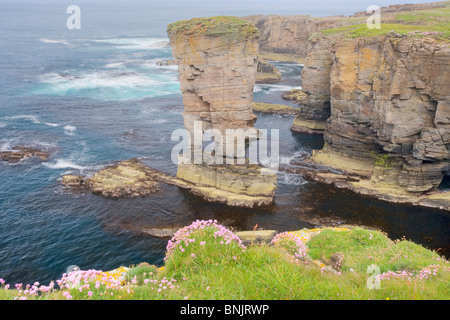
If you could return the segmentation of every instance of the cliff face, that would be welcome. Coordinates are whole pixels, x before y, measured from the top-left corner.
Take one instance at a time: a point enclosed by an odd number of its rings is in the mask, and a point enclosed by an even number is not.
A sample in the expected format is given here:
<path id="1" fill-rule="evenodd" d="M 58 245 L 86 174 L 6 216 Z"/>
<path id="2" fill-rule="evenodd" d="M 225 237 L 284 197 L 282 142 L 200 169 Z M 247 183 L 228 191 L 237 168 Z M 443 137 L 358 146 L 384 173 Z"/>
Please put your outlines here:
<path id="1" fill-rule="evenodd" d="M 305 58 L 309 50 L 308 38 L 314 33 L 321 30 L 344 25 L 348 23 L 341 17 L 337 17 L 315 18 L 308 15 L 294 15 L 290 16 L 270 15 L 266 16 L 258 15 L 242 17 L 243 19 L 252 23 L 259 29 L 261 34 L 259 42 L 261 51 L 290 54 L 294 54 L 300 58 Z"/>
<path id="2" fill-rule="evenodd" d="M 317 180 L 348 187 L 356 191 L 374 195 L 390 201 L 404 201 L 450 209 L 448 194 L 427 196 L 423 192 L 435 190 L 450 170 L 450 88 L 447 83 L 450 78 L 450 46 L 444 42 L 439 42 L 432 38 L 400 38 L 393 36 L 380 36 L 382 37 L 339 40 L 331 43 L 332 64 L 329 76 L 330 108 L 331 113 L 324 131 L 326 145 L 324 149 L 313 154 L 313 161 L 341 170 L 354 178 L 342 181 L 342 177 L 329 175 L 315 176 Z"/>
<path id="3" fill-rule="evenodd" d="M 330 76 L 333 59 L 333 54 L 330 49 L 332 43 L 336 40 L 332 37 L 319 36 L 308 41 L 308 52 L 306 57 L 304 66 L 301 72 L 302 83 L 301 96 L 296 99 L 299 104 L 299 109 L 293 123 L 292 130 L 297 132 L 314 133 L 322 133 L 326 125 L 326 121 L 330 116 L 330 99 L 331 95 L 330 88 Z"/>
<path id="4" fill-rule="evenodd" d="M 234 17 L 214 17 L 208 18 L 186 20 L 169 25 L 168 32 L 173 53 L 178 65 L 180 82 L 184 106 L 184 125 L 189 132 L 194 133 L 194 123 L 202 123 L 202 130 L 217 129 L 222 135 L 223 141 L 216 139 L 215 151 L 222 150 L 223 155 L 226 155 L 227 145 L 226 139 L 227 129 L 240 129 L 244 131 L 253 127 L 257 117 L 253 114 L 253 90 L 256 80 L 259 46 L 259 32 L 251 23 Z M 190 191 L 209 201 L 215 201 L 234 206 L 245 206 L 250 207 L 272 203 L 276 187 L 276 175 L 272 173 L 266 174 L 261 168 L 244 164 L 239 165 L 203 164 L 178 163 L 178 178 L 195 185 Z"/>
<path id="5" fill-rule="evenodd" d="M 250 24 L 242 21 L 236 23 L 234 19 L 226 19 L 218 17 L 207 19 L 195 19 L 185 22 L 169 25 L 168 32 L 174 55 L 179 68 L 180 85 L 183 97 L 184 109 L 184 125 L 189 131 L 193 130 L 194 121 L 202 121 L 204 130 L 214 127 L 224 132 L 226 128 L 241 128 L 252 127 L 257 117 L 252 113 L 253 89 L 255 84 L 258 52 L 258 30 Z"/>
<path id="6" fill-rule="evenodd" d="M 450 78 L 450 47 L 446 44 L 439 44 L 433 39 L 383 37 L 372 39 L 362 39 L 337 42 L 333 47 L 334 60 L 331 71 L 331 113 L 325 133 L 325 138 L 329 150 L 360 158 L 377 158 L 381 154 L 388 154 L 383 166 L 396 168 L 390 181 L 412 192 L 424 192 L 440 185 L 444 172 L 450 171 L 450 88 L 447 83 Z"/>

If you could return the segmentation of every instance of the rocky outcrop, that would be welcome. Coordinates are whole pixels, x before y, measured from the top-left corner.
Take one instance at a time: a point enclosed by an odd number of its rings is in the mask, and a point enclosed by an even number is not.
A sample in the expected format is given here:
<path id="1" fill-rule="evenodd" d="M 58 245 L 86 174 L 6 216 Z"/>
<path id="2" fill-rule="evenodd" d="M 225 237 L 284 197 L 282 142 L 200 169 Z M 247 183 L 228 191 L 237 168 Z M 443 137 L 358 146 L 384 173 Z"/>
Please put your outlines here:
<path id="1" fill-rule="evenodd" d="M 269 114 L 290 115 L 295 115 L 297 112 L 297 108 L 287 105 L 272 104 L 268 103 L 254 102 L 253 105 L 253 111 L 261 113 Z"/>
<path id="2" fill-rule="evenodd" d="M 318 31 L 335 27 L 339 27 L 350 22 L 342 17 L 331 17 L 317 18 L 306 15 L 291 15 L 287 16 L 275 15 L 254 15 L 243 17 L 243 19 L 252 23 L 258 28 L 261 34 L 259 41 L 260 50 L 266 52 L 273 52 L 278 53 L 293 54 L 299 58 L 306 58 L 309 50 L 308 38 L 314 33 Z"/>
<path id="3" fill-rule="evenodd" d="M 233 17 L 211 17 L 213 18 L 194 19 L 177 22 L 168 26 L 168 33 L 174 57 L 178 65 L 181 92 L 183 96 L 184 112 L 184 125 L 188 131 L 193 132 L 195 120 L 202 122 L 203 130 L 211 129 L 219 129 L 224 135 L 227 128 L 244 128 L 253 127 L 257 117 L 252 113 L 253 90 L 256 80 L 256 71 L 258 64 L 258 42 L 259 32 L 253 25 L 243 20 Z"/>
<path id="4" fill-rule="evenodd" d="M 257 16 L 245 17 L 261 30 L 260 47 L 265 51 L 296 54 L 305 60 L 301 76 L 303 89 L 284 94 L 283 98 L 297 102 L 299 106 L 291 130 L 304 133 L 324 133 L 325 146 L 322 151 L 314 153 L 312 159 L 317 163 L 341 170 L 341 173 L 312 171 L 307 174 L 316 180 L 344 187 L 391 201 L 408 202 L 445 208 L 450 208 L 448 195 L 436 190 L 445 175 L 449 175 L 450 166 L 449 149 L 449 102 L 450 54 L 448 42 L 448 34 L 435 32 L 414 33 L 412 25 L 418 25 L 425 31 L 435 13 L 441 26 L 449 23 L 445 18 L 446 11 L 425 11 L 417 15 L 423 18 L 414 21 L 412 11 L 441 8 L 448 6 L 448 2 L 391 6 L 381 9 L 383 23 L 406 24 L 410 26 L 400 26 L 398 30 L 408 30 L 381 35 L 365 27 L 366 20 L 370 13 L 362 12 L 350 17 L 313 18 L 304 16 Z M 444 30 L 434 23 L 429 30 Z M 408 12 L 407 16 L 398 15 L 403 12 Z"/>
<path id="5" fill-rule="evenodd" d="M 256 229 L 258 230 L 240 231 L 235 232 L 235 235 L 239 237 L 244 245 L 247 246 L 253 245 L 268 244 L 268 246 L 278 232 L 277 230 L 262 230 Z"/>
<path id="6" fill-rule="evenodd" d="M 95 194 L 99 194 L 107 198 L 128 198 L 145 196 L 153 193 L 159 190 L 159 185 L 154 173 L 155 171 L 145 166 L 136 159 L 123 161 L 107 167 L 97 172 L 91 177 L 84 177 L 73 175 L 64 175 L 62 178 L 62 184 L 66 186 L 73 187 L 86 188 Z"/>
<path id="7" fill-rule="evenodd" d="M 335 43 L 332 50 L 333 63 L 330 75 L 331 113 L 325 132 L 326 148 L 315 155 L 316 160 L 325 164 L 332 158 L 334 162 L 333 167 L 339 167 L 335 160 L 337 155 L 363 163 L 372 163 L 371 167 L 364 164 L 365 170 L 371 177 L 372 185 L 400 189 L 408 193 L 418 193 L 434 190 L 441 182 L 445 173 L 450 170 L 449 108 L 450 88 L 447 84 L 450 74 L 450 46 L 430 38 L 400 38 L 389 36 L 372 38 L 361 38 L 354 40 L 342 40 Z"/>
<path id="8" fill-rule="evenodd" d="M 257 83 L 270 83 L 277 82 L 281 80 L 281 72 L 274 66 L 267 61 L 263 59 L 258 59 L 257 66 L 256 84 Z"/>
<path id="9" fill-rule="evenodd" d="M 190 191 L 195 194 L 200 196 L 208 201 L 222 203 L 230 206 L 247 207 L 254 207 L 272 204 L 277 186 L 277 176 L 269 171 L 256 165 L 246 165 L 242 166 L 234 165 L 209 165 L 183 164 L 179 163 L 177 174 L 177 178 L 187 182 L 191 185 Z"/>
<path id="10" fill-rule="evenodd" d="M 337 38 L 333 36 L 328 36 L 320 35 L 310 38 L 308 43 L 309 47 L 304 66 L 301 71 L 302 89 L 283 96 L 284 99 L 293 100 L 299 104 L 299 106 L 291 130 L 295 132 L 299 132 L 311 134 L 317 133 L 322 134 L 326 125 L 326 121 L 330 116 L 330 78 L 331 68 L 333 61 L 333 54 L 331 50 L 332 45 Z"/>
<path id="11" fill-rule="evenodd" d="M 267 16 L 249 16 L 244 18 L 257 26 L 261 33 L 260 42 L 260 47 L 263 51 L 290 54 L 294 54 L 305 63 L 301 73 L 302 85 L 301 95 L 298 91 L 285 95 L 285 99 L 295 101 L 299 106 L 291 131 L 306 133 L 323 133 L 326 121 L 330 115 L 330 75 L 332 60 L 331 46 L 336 37 L 323 35 L 317 32 L 325 29 L 336 28 L 352 23 L 356 23 L 360 20 L 350 20 L 338 17 L 315 18 L 308 16 L 284 16 L 271 15 Z"/>
<path id="12" fill-rule="evenodd" d="M 229 129 L 240 129 L 244 132 L 252 128 L 257 118 L 253 113 L 253 89 L 256 82 L 256 76 L 258 65 L 262 72 L 265 67 L 258 61 L 259 43 L 259 31 L 253 24 L 235 17 L 223 16 L 179 21 L 168 26 L 168 33 L 174 57 L 177 62 L 180 75 L 180 88 L 183 96 L 184 110 L 184 126 L 193 136 L 199 122 L 201 133 L 211 128 L 221 134 L 221 139 L 215 139 L 214 153 L 226 157 L 231 143 L 231 150 L 235 150 L 236 139 L 243 138 L 237 135 L 228 140 Z M 276 174 L 260 167 L 248 164 L 243 154 L 230 156 L 236 160 L 234 164 L 227 162 L 226 166 L 217 161 L 210 163 L 190 161 L 183 161 L 199 150 L 191 143 L 191 155 L 184 154 L 178 164 L 177 178 L 191 185 L 190 191 L 209 201 L 218 202 L 233 206 L 253 207 L 272 203 L 276 186 Z M 239 157 L 242 161 L 237 161 Z"/>
<path id="13" fill-rule="evenodd" d="M 23 146 L 18 146 L 13 149 L 15 150 L 4 151 L 0 151 L 0 160 L 12 163 L 16 163 L 23 159 L 32 158 L 36 158 L 42 161 L 46 161 L 50 156 L 50 152 L 45 151 L 34 148 L 27 147 Z"/>

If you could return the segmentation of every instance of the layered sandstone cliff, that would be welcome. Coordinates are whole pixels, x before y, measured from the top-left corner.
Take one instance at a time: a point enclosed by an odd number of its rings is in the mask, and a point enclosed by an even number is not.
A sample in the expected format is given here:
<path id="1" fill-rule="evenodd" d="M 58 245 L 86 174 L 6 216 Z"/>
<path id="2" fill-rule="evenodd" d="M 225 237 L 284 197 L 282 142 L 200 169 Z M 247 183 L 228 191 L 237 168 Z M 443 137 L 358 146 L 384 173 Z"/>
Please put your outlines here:
<path id="1" fill-rule="evenodd" d="M 257 117 L 252 113 L 253 90 L 256 80 L 256 74 L 258 51 L 258 30 L 251 24 L 233 17 L 215 17 L 207 19 L 194 19 L 175 23 L 168 26 L 168 33 L 174 57 L 177 62 L 180 76 L 180 88 L 183 96 L 184 110 L 184 123 L 187 130 L 193 131 L 194 121 L 201 121 L 205 130 L 211 128 L 218 129 L 225 133 L 225 128 L 243 128 L 252 127 Z"/>
<path id="2" fill-rule="evenodd" d="M 215 154 L 227 155 L 227 139 L 228 129 L 240 129 L 244 132 L 253 127 L 257 117 L 253 114 L 253 88 L 256 82 L 256 74 L 258 66 L 259 38 L 258 29 L 249 22 L 233 17 L 224 16 L 180 21 L 168 26 L 168 33 L 174 57 L 177 62 L 180 75 L 180 86 L 183 97 L 184 109 L 184 126 L 192 135 L 200 122 L 202 132 L 212 128 L 222 135 L 222 139 L 215 139 Z M 217 201 L 231 205 L 252 207 L 272 203 L 276 186 L 276 174 L 265 172 L 262 168 L 250 165 L 244 160 L 243 164 L 237 161 L 233 164 L 179 163 L 177 177 L 195 185 L 190 191 L 210 201 Z M 193 144 L 192 150 L 200 151 Z M 242 158 L 242 154 L 233 156 Z M 233 137 L 231 144 L 236 143 Z"/>
<path id="3" fill-rule="evenodd" d="M 432 190 L 440 184 L 445 173 L 450 171 L 450 88 L 447 83 L 450 78 L 450 46 L 430 38 L 400 38 L 389 36 L 378 38 L 362 38 L 355 40 L 340 41 L 334 44 L 332 51 L 334 59 L 330 75 L 331 113 L 325 132 L 326 152 L 333 152 L 363 160 L 371 160 L 385 169 L 372 175 L 374 183 L 396 185 L 410 192 L 422 192 Z"/>
<path id="4" fill-rule="evenodd" d="M 342 17 L 333 17 L 317 18 L 306 15 L 291 15 L 287 16 L 275 15 L 255 15 L 243 17 L 243 19 L 252 23 L 259 29 L 261 35 L 259 41 L 260 51 L 289 54 L 293 54 L 299 59 L 306 58 L 309 50 L 308 38 L 314 33 L 318 31 L 335 27 L 340 27 L 350 22 Z"/>
<path id="5" fill-rule="evenodd" d="M 261 29 L 261 47 L 268 51 L 285 52 L 304 58 L 304 67 L 301 74 L 302 89 L 285 94 L 285 98 L 298 102 L 299 107 L 291 130 L 306 133 L 324 133 L 325 143 L 324 149 L 313 154 L 312 161 L 340 170 L 345 174 L 336 174 L 332 171 L 307 173 L 318 180 L 389 200 L 429 205 L 450 210 L 450 195 L 436 190 L 445 176 L 450 176 L 449 136 L 450 114 L 449 100 L 450 61 L 448 9 L 450 2 L 439 2 L 434 4 L 381 7 L 383 27 L 380 31 L 368 29 L 366 25 L 367 12 L 359 13 L 351 17 L 315 18 L 289 16 L 247 17 Z M 292 39 L 302 43 L 291 44 Z M 394 30 L 390 32 L 385 25 Z"/>

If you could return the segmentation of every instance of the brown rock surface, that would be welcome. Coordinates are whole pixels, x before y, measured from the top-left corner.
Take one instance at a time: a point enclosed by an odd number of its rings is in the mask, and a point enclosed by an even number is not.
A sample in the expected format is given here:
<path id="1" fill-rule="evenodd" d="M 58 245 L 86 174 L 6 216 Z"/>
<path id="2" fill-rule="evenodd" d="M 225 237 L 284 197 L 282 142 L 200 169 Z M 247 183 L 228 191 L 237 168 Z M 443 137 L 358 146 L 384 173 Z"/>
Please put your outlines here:
<path id="1" fill-rule="evenodd" d="M 394 163 L 396 170 L 395 179 L 390 179 L 389 183 L 405 189 L 410 192 L 423 192 L 436 188 L 442 180 L 444 173 L 450 171 L 448 107 L 450 99 L 450 88 L 447 84 L 450 77 L 450 47 L 431 38 L 396 38 L 382 35 L 382 37 L 340 41 L 335 43 L 333 47 L 334 60 L 331 72 L 331 113 L 325 133 L 325 139 L 330 151 L 357 158 L 371 159 L 380 166 L 391 170 Z"/>
<path id="2" fill-rule="evenodd" d="M 172 47 L 173 55 L 177 62 L 180 75 L 180 86 L 183 97 L 184 109 L 184 127 L 193 134 L 195 121 L 202 121 L 202 130 L 217 129 L 223 136 L 222 144 L 216 139 L 215 151 L 223 150 L 222 155 L 226 155 L 227 129 L 248 129 L 253 127 L 257 117 L 253 114 L 253 89 L 256 82 L 256 75 L 258 66 L 262 72 L 266 67 L 258 61 L 259 43 L 259 30 L 252 24 L 239 18 L 223 16 L 180 21 L 168 26 L 168 33 Z M 276 174 L 254 165 L 243 164 L 237 165 L 226 165 L 201 163 L 191 164 L 179 162 L 177 178 L 190 186 L 190 191 L 208 201 L 224 203 L 230 206 L 251 207 L 272 204 L 276 187 Z"/>
<path id="3" fill-rule="evenodd" d="M 50 153 L 45 151 L 39 150 L 35 148 L 31 148 L 23 146 L 18 146 L 13 149 L 15 150 L 7 151 L 1 151 L 0 154 L 0 160 L 6 161 L 12 163 L 16 163 L 24 159 L 34 157 L 44 161 L 48 159 L 50 155 Z"/>
<path id="4" fill-rule="evenodd" d="M 294 54 L 300 58 L 305 58 L 309 50 L 308 38 L 314 33 L 321 30 L 344 25 L 350 23 L 342 17 L 331 17 L 317 18 L 306 15 L 269 15 L 265 16 L 261 15 L 244 16 L 243 19 L 253 23 L 259 29 L 261 34 L 259 42 L 261 51 L 280 53 Z"/>
<path id="5" fill-rule="evenodd" d="M 184 125 L 188 131 L 193 132 L 194 121 L 202 121 L 204 130 L 211 128 L 219 130 L 225 135 L 225 129 L 232 129 L 253 127 L 257 117 L 252 113 L 253 90 L 256 80 L 256 72 L 258 64 L 258 42 L 259 32 L 253 25 L 245 21 L 232 17 L 214 17 L 182 21 L 169 25 L 168 32 L 173 53 L 178 65 L 181 92 L 183 96 L 184 110 Z"/>

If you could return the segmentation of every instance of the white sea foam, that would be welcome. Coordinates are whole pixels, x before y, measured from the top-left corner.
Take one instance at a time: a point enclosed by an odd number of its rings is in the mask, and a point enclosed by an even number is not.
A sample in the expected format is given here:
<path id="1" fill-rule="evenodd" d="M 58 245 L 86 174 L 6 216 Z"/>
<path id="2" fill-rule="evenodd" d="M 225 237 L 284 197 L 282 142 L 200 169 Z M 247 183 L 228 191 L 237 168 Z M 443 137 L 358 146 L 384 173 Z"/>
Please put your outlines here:
<path id="1" fill-rule="evenodd" d="M 170 120 L 166 119 L 153 119 L 152 121 L 151 119 L 149 123 L 154 124 L 159 124 L 166 123 Z"/>
<path id="2" fill-rule="evenodd" d="M 55 44 L 60 44 L 69 45 L 71 44 L 64 40 L 56 40 L 52 39 L 40 38 L 39 40 L 44 43 Z"/>
<path id="3" fill-rule="evenodd" d="M 114 45 L 118 48 L 135 50 L 136 49 L 163 49 L 169 47 L 169 38 L 111 38 L 109 39 L 93 40 L 94 42 L 110 44 Z"/>
<path id="4" fill-rule="evenodd" d="M 4 119 L 11 120 L 15 120 L 19 119 L 26 120 L 30 121 L 36 124 L 40 124 L 41 122 L 37 116 L 33 115 L 20 114 L 12 116 L 4 117 Z"/>
<path id="5" fill-rule="evenodd" d="M 41 83 L 52 85 L 52 90 L 56 93 L 61 93 L 73 90 L 93 89 L 104 88 L 128 87 L 145 86 L 154 85 L 156 81 L 142 74 L 135 72 L 122 72 L 112 71 L 114 72 L 98 71 L 100 72 L 84 73 L 80 73 L 79 75 L 50 73 L 46 74 L 41 78 Z"/>
<path id="6" fill-rule="evenodd" d="M 63 127 L 64 130 L 64 134 L 69 135 L 71 136 L 75 134 L 74 132 L 76 131 L 76 127 L 71 125 L 67 125 Z"/>
<path id="7" fill-rule="evenodd" d="M 300 86 L 291 86 L 285 85 L 265 84 L 256 84 L 254 87 L 254 93 L 261 92 L 267 93 L 267 94 L 275 92 L 286 91 L 286 92 L 290 91 L 294 89 L 298 89 L 296 90 L 303 88 Z"/>
<path id="8" fill-rule="evenodd" d="M 1 144 L 0 145 L 0 152 L 9 151 L 13 151 L 13 147 L 12 149 L 10 141 L 7 141 Z"/>
<path id="9" fill-rule="evenodd" d="M 104 67 L 108 69 L 116 69 L 120 68 L 122 69 L 126 67 L 143 67 L 143 68 L 169 72 L 172 72 L 177 75 L 178 65 L 165 65 L 161 63 L 166 59 L 162 58 L 156 58 L 154 59 L 125 59 L 121 61 L 114 60 L 109 63 L 107 63 Z"/>
<path id="10" fill-rule="evenodd" d="M 126 62 L 127 64 L 127 61 L 124 61 L 120 62 L 110 63 L 106 65 L 105 64 L 105 68 L 117 68 L 123 66 Z"/>
<path id="11" fill-rule="evenodd" d="M 87 168 L 73 163 L 72 161 L 65 159 L 56 159 L 56 162 L 54 163 L 49 163 L 47 162 L 41 163 L 45 166 L 52 169 L 65 169 L 70 168 L 72 169 L 83 170 Z"/>
<path id="12" fill-rule="evenodd" d="M 43 124 L 45 124 L 45 125 L 53 127 L 57 127 L 60 125 L 56 123 L 51 123 L 47 122 Z"/>
<path id="13" fill-rule="evenodd" d="M 302 178 L 301 175 L 289 173 L 281 172 L 279 172 L 278 175 L 278 183 L 288 185 L 303 185 L 307 183 L 307 181 Z"/>
<path id="14" fill-rule="evenodd" d="M 292 154 L 288 156 L 284 155 L 280 155 L 279 160 L 281 165 L 288 165 L 294 160 L 301 161 L 308 153 L 305 151 L 297 151 Z"/>
<path id="15" fill-rule="evenodd" d="M 106 65 L 104 70 L 86 71 L 82 71 L 76 70 L 69 73 L 57 73 L 53 72 L 45 74 L 40 77 L 40 84 L 33 92 L 39 94 L 62 95 L 76 95 L 89 96 L 95 99 L 106 100 L 128 100 L 139 99 L 169 95 L 179 93 L 178 73 L 167 67 L 157 67 L 155 61 L 154 65 L 155 71 L 142 69 L 142 62 L 129 60 L 119 61 L 116 60 Z"/>

